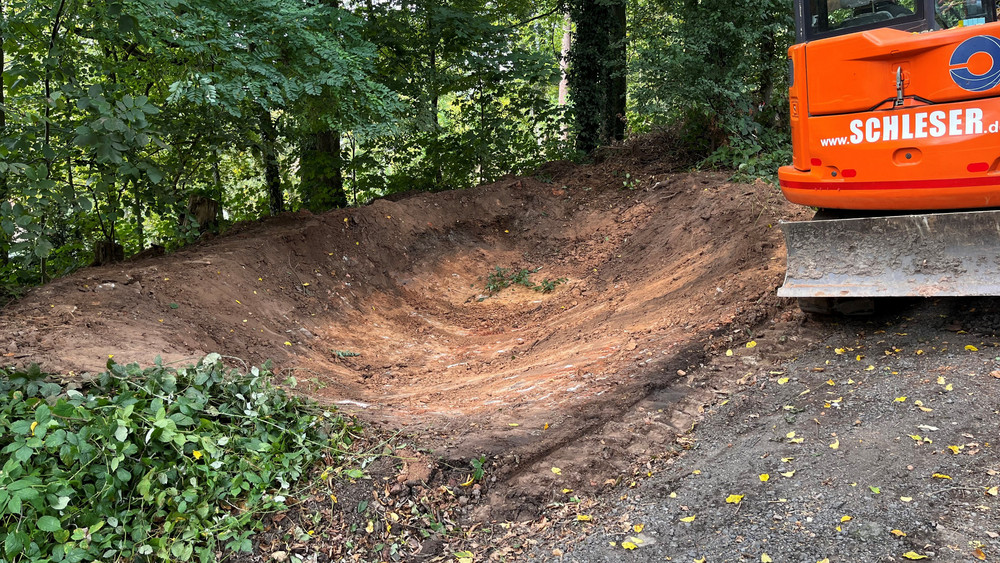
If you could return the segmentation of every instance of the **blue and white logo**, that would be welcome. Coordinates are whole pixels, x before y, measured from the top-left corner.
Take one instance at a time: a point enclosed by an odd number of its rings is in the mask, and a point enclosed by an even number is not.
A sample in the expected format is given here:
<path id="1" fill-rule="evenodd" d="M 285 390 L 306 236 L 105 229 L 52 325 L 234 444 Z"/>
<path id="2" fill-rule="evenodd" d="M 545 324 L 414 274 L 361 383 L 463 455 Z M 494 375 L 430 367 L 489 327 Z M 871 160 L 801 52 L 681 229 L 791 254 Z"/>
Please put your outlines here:
<path id="1" fill-rule="evenodd" d="M 986 35 L 980 35 L 965 40 L 954 51 L 950 60 L 950 74 L 956 84 L 967 91 L 976 92 L 981 92 L 989 90 L 1000 84 L 1000 39 Z M 971 71 L 968 66 L 972 58 L 979 53 L 984 53 L 990 57 L 990 68 L 981 74 L 976 74 Z"/>

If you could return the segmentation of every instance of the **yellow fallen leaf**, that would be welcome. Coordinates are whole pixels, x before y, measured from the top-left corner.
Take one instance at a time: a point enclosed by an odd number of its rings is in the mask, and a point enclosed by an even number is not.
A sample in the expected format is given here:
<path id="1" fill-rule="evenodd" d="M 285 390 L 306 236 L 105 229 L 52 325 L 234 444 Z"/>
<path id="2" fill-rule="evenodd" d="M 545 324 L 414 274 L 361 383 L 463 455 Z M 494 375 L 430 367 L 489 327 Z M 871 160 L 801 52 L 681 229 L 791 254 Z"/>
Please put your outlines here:
<path id="1" fill-rule="evenodd" d="M 894 402 L 904 402 L 908 399 L 907 398 L 906 396 L 902 396 L 894 399 Z"/>
<path id="2" fill-rule="evenodd" d="M 474 482 L 475 480 L 472 476 L 471 474 L 467 476 L 467 480 L 464 482 L 460 484 L 460 486 L 465 487 L 471 486 Z"/>
<path id="3" fill-rule="evenodd" d="M 846 351 L 845 348 L 837 348 L 834 350 L 836 355 L 841 355 Z"/>
<path id="4" fill-rule="evenodd" d="M 730 494 L 726 499 L 726 503 L 733 504 L 739 504 L 744 496 L 745 495 Z"/>
<path id="5" fill-rule="evenodd" d="M 587 522 L 592 521 L 592 516 L 583 514 L 578 514 L 576 518 L 578 522 L 579 521 Z"/>
<path id="6" fill-rule="evenodd" d="M 991 496 L 998 496 L 998 487 L 996 486 L 992 486 L 994 487 L 991 487 L 986 490 L 986 494 L 990 495 Z"/>
<path id="7" fill-rule="evenodd" d="M 840 521 L 843 523 L 852 520 L 852 517 L 848 515 L 845 515 L 841 517 Z"/>
<path id="8" fill-rule="evenodd" d="M 692 471 L 692 474 L 696 475 L 700 475 L 702 473 L 701 470 L 697 469 L 696 469 Z"/>
<path id="9" fill-rule="evenodd" d="M 692 516 L 685 517 L 678 519 L 682 522 L 689 523 L 694 521 L 696 517 L 696 515 L 690 515 Z"/>
<path id="10" fill-rule="evenodd" d="M 760 559 L 761 563 L 773 563 L 773 559 L 767 554 L 763 552 Z"/>
<path id="11" fill-rule="evenodd" d="M 780 461 L 787 463 L 792 461 L 796 458 L 792 457 L 784 457 L 780 459 L 782 460 Z"/>
<path id="12" fill-rule="evenodd" d="M 779 378 L 777 382 L 779 385 L 783 385 L 787 383 L 789 380 L 789 378 L 787 377 L 781 377 L 783 378 Z"/>
<path id="13" fill-rule="evenodd" d="M 637 548 L 638 547 L 635 543 L 628 541 L 624 541 L 621 545 L 623 549 L 629 550 L 633 550 Z"/>
<path id="14" fill-rule="evenodd" d="M 365 529 L 367 533 L 372 533 L 374 529 L 374 524 L 372 521 L 368 521 L 368 522 Z"/>
<path id="15" fill-rule="evenodd" d="M 668 495 L 669 497 L 670 498 L 677 498 L 677 494 L 676 492 L 672 492 Z"/>
<path id="16" fill-rule="evenodd" d="M 945 474 L 938 473 L 934 473 L 933 475 L 932 473 L 932 478 L 943 479 L 951 480 L 952 478 L 949 476 Z"/>
<path id="17" fill-rule="evenodd" d="M 952 391 L 953 389 L 953 384 L 949 383 L 945 386 L 945 390 L 948 391 Z"/>
<path id="18" fill-rule="evenodd" d="M 924 412 L 931 412 L 934 410 L 931 408 L 920 406 L 919 409 Z"/>
<path id="19" fill-rule="evenodd" d="M 833 386 L 836 384 L 832 379 L 828 379 L 826 382 L 828 385 Z"/>
<path id="20" fill-rule="evenodd" d="M 519 427 L 519 423 L 509 423 L 508 426 L 513 427 Z"/>
<path id="21" fill-rule="evenodd" d="M 729 357 L 733 356 L 733 350 L 731 349 L 727 349 L 725 354 L 728 358 Z"/>
<path id="22" fill-rule="evenodd" d="M 633 526 L 633 529 L 635 533 L 640 533 L 644 530 L 644 525 L 642 524 L 637 524 Z"/>
<path id="23" fill-rule="evenodd" d="M 965 350 L 970 351 L 974 351 L 972 352 L 978 351 L 978 348 L 976 346 L 972 345 L 966 345 L 965 348 Z"/>
<path id="24" fill-rule="evenodd" d="M 978 547 L 974 549 L 972 554 L 976 558 L 980 560 L 985 560 L 986 556 L 982 549 Z"/>
<path id="25" fill-rule="evenodd" d="M 557 475 L 561 475 L 561 469 L 557 467 L 552 467 L 551 470 L 551 472 Z"/>
<path id="26" fill-rule="evenodd" d="M 757 346 L 757 345 L 756 341 L 751 341 L 746 343 L 746 348 L 753 348 Z"/>
<path id="27" fill-rule="evenodd" d="M 835 439 L 835 442 L 829 445 L 830 448 L 835 450 L 839 449 L 839 439 Z"/>
<path id="28" fill-rule="evenodd" d="M 919 435 L 913 434 L 915 435 L 909 435 L 910 438 L 916 441 L 922 441 L 922 437 Z"/>
<path id="29" fill-rule="evenodd" d="M 902 502 L 907 503 L 911 502 L 913 500 L 912 497 L 902 496 L 901 495 L 900 499 Z"/>
<path id="30" fill-rule="evenodd" d="M 901 556 L 907 559 L 914 560 L 926 559 L 927 556 L 919 554 L 913 551 L 908 551 Z"/>
<path id="31" fill-rule="evenodd" d="M 958 455 L 960 451 L 960 450 L 964 448 L 964 446 L 952 445 L 946 447 L 953 452 L 952 453 Z"/>
<path id="32" fill-rule="evenodd" d="M 870 365 L 865 368 L 865 371 L 873 371 L 875 370 L 875 366 L 874 365 Z"/>
<path id="33" fill-rule="evenodd" d="M 944 376 L 939 376 L 936 381 L 938 383 L 936 384 L 944 385 L 946 382 L 946 380 Z"/>
<path id="34" fill-rule="evenodd" d="M 924 353 L 925 352 L 921 349 L 919 349 L 916 351 L 916 355 L 923 355 Z"/>
<path id="35" fill-rule="evenodd" d="M 856 357 L 856 361 L 860 361 L 862 360 L 864 356 L 860 354 L 859 353 Z"/>
<path id="36" fill-rule="evenodd" d="M 569 494 L 573 492 L 573 489 L 567 488 L 565 488 L 561 490 L 565 494 Z"/>
<path id="37" fill-rule="evenodd" d="M 790 439 L 795 437 L 796 436 L 796 432 L 795 431 L 791 431 L 786 434 L 786 438 L 788 438 Z"/>
<path id="38" fill-rule="evenodd" d="M 701 558 L 695 559 L 694 558 L 693 563 L 706 563 L 706 558 L 704 557 Z"/>
<path id="39" fill-rule="evenodd" d="M 770 476 L 769 474 L 765 473 L 759 475 L 759 478 L 761 482 L 766 482 L 769 480 Z"/>
<path id="40" fill-rule="evenodd" d="M 791 443 L 795 444 L 799 444 L 803 443 L 804 439 L 800 437 L 798 438 L 794 438 L 788 441 Z"/>
<path id="41" fill-rule="evenodd" d="M 785 472 L 781 473 L 781 475 L 787 478 L 790 478 L 794 476 L 795 472 L 794 469 L 793 471 Z"/>
<path id="42" fill-rule="evenodd" d="M 824 558 L 824 559 L 817 561 L 817 563 L 830 563 L 829 559 L 828 558 Z"/>
<path id="43" fill-rule="evenodd" d="M 906 537 L 907 534 L 898 529 L 894 529 L 890 531 L 890 533 L 898 537 Z"/>

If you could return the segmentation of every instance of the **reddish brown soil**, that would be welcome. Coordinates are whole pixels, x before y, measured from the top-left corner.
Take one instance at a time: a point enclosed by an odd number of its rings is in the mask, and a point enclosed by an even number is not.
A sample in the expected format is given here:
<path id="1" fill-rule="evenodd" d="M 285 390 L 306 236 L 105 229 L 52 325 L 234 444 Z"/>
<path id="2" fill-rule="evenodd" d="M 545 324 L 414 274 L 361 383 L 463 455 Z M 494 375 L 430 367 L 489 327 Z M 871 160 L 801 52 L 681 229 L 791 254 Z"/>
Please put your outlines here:
<path id="1" fill-rule="evenodd" d="M 650 146 L 632 145 L 599 165 L 551 164 L 533 177 L 512 178 L 469 190 L 418 195 L 320 215 L 291 214 L 245 227 L 170 255 L 82 271 L 39 288 L 0 311 L 0 350 L 9 362 L 39 363 L 50 372 L 100 371 L 111 353 L 120 361 L 151 363 L 157 355 L 172 363 L 214 351 L 255 364 L 270 358 L 279 373 L 296 376 L 300 388 L 322 402 L 337 404 L 372 424 L 403 429 L 440 457 L 458 459 L 481 453 L 496 456 L 518 493 L 501 493 L 509 499 L 552 488 L 519 471 L 546 454 L 561 464 L 587 464 L 592 474 L 648 451 L 624 425 L 616 442 L 608 436 L 585 438 L 592 430 L 607 426 L 653 390 L 666 388 L 700 363 L 707 348 L 746 338 L 747 330 L 773 315 L 780 302 L 772 295 L 784 272 L 778 219 L 804 216 L 801 208 L 787 204 L 771 185 L 730 183 L 721 173 L 674 173 Z M 549 294 L 517 286 L 487 297 L 485 279 L 496 267 L 537 269 L 532 280 L 567 278 Z M 700 402 L 677 393 L 659 432 L 688 427 Z"/>

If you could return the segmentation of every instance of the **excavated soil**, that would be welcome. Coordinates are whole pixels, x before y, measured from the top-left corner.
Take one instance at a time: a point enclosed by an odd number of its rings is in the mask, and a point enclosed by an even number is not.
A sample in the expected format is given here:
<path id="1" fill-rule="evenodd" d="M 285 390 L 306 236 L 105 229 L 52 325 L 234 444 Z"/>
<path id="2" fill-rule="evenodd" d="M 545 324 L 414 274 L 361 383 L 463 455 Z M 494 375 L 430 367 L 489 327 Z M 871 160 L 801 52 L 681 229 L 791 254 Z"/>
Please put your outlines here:
<path id="1" fill-rule="evenodd" d="M 589 478 L 573 485 L 598 491 L 611 476 L 689 427 L 713 391 L 709 383 L 690 379 L 708 352 L 747 341 L 761 322 L 775 317 L 788 304 L 773 296 L 784 272 L 779 219 L 805 218 L 808 211 L 786 203 L 772 185 L 730 183 L 722 173 L 674 173 L 666 158 L 648 143 L 623 146 L 598 165 L 550 164 L 532 177 L 510 178 L 468 190 L 417 195 L 319 215 L 289 214 L 234 230 L 169 255 L 80 271 L 35 290 L 0 311 L 0 350 L 9 364 L 39 363 L 48 372 L 77 374 L 102 370 L 110 355 L 127 362 L 181 362 L 214 351 L 252 364 L 272 359 L 276 372 L 297 378 L 298 391 L 357 415 L 372 426 L 400 430 L 441 460 L 465 460 L 480 454 L 489 456 L 494 482 L 475 518 L 527 518 L 551 496 L 552 482 L 527 468 L 540 461 L 563 468 L 586 467 Z M 492 295 L 486 291 L 488 276 L 498 268 L 533 270 L 531 280 L 566 280 L 547 293 L 516 285 Z M 656 403 L 632 409 L 656 390 Z M 666 412 L 653 423 L 648 412 Z"/>

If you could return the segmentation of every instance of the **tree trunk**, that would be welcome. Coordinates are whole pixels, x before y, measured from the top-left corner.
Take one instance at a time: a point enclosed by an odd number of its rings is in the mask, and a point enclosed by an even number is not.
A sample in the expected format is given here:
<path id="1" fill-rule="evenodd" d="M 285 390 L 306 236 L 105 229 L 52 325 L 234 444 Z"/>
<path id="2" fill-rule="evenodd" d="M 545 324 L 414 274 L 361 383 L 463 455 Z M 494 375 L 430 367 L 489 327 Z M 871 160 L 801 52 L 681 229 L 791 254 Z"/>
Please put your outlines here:
<path id="1" fill-rule="evenodd" d="M 212 163 L 214 187 L 214 199 L 218 202 L 217 211 L 215 219 L 217 225 L 221 225 L 224 215 L 223 207 L 224 201 L 224 191 L 221 179 L 219 164 L 219 159 L 220 155 L 218 149 L 216 152 L 216 156 Z"/>
<path id="2" fill-rule="evenodd" d="M 277 140 L 277 132 L 270 113 L 261 106 L 258 114 L 261 137 L 261 153 L 265 174 L 265 182 L 269 200 L 269 210 L 271 215 L 278 215 L 284 211 L 284 201 L 276 146 Z"/>
<path id="3" fill-rule="evenodd" d="M 560 61 L 561 79 L 559 83 L 558 96 L 558 106 L 565 106 L 567 102 L 568 86 L 568 75 L 569 63 L 572 35 L 572 22 L 569 12 L 564 17 Z"/>
<path id="4" fill-rule="evenodd" d="M 604 58 L 607 54 L 607 35 L 605 31 L 608 9 L 596 0 L 576 0 L 571 5 L 571 16 L 576 25 L 576 37 L 571 49 L 571 69 L 567 80 L 573 102 L 571 112 L 577 135 L 576 145 L 578 150 L 588 153 L 600 146 L 603 109 L 606 105 L 607 84 L 602 81 Z"/>
<path id="5" fill-rule="evenodd" d="M 439 139 L 440 134 L 439 111 L 439 96 L 436 75 L 436 66 L 437 56 L 435 47 L 431 47 L 429 54 L 430 84 L 430 108 L 432 119 L 433 134 L 430 152 L 430 158 L 433 168 L 435 184 L 435 189 L 442 189 L 443 179 L 443 175 L 441 159 L 441 151 Z M 430 28 L 430 24 L 428 19 L 428 28 Z"/>
<path id="6" fill-rule="evenodd" d="M 133 194 L 132 211 L 135 223 L 135 232 L 139 247 L 139 252 L 145 251 L 145 238 L 142 211 L 142 204 L 140 195 L 140 189 L 138 180 L 132 179 Z"/>
<path id="7" fill-rule="evenodd" d="M 609 19 L 608 54 L 606 61 L 606 73 L 608 85 L 608 99 L 605 107 L 604 142 L 608 143 L 624 139 L 627 89 L 627 76 L 626 0 L 616 0 L 608 6 L 611 15 Z"/>
<path id="8" fill-rule="evenodd" d="M 569 12 L 564 15 L 560 62 L 561 78 L 558 89 L 558 105 L 563 108 L 567 103 L 569 79 L 568 81 L 570 53 L 572 41 L 572 22 Z M 560 135 L 563 141 L 568 140 L 568 126 L 564 123 L 562 126 Z"/>
<path id="9" fill-rule="evenodd" d="M 304 206 L 311 211 L 316 213 L 347 206 L 347 198 L 344 191 L 343 166 L 341 155 L 341 136 L 339 131 L 327 129 L 304 136 L 300 159 L 300 189 Z"/>
<path id="10" fill-rule="evenodd" d="M 575 41 L 570 49 L 572 66 L 569 75 L 569 88 L 573 96 L 572 115 L 577 131 L 577 149 L 589 153 L 600 145 L 624 138 L 626 59 L 626 0 L 575 0 L 571 5 L 571 16 L 576 25 Z"/>

